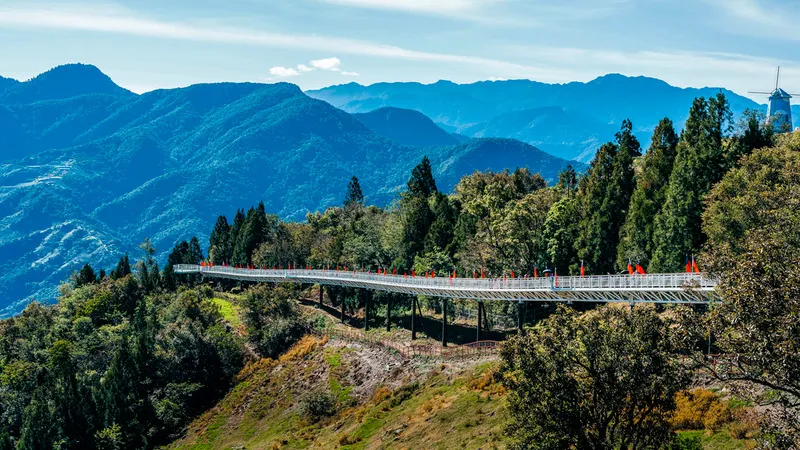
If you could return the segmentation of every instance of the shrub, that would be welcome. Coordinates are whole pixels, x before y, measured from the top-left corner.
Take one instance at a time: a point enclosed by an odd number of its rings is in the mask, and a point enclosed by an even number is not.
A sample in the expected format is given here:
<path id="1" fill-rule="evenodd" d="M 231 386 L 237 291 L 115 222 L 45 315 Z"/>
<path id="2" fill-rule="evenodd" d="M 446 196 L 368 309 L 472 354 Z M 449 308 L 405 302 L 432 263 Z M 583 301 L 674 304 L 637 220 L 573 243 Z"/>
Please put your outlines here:
<path id="1" fill-rule="evenodd" d="M 314 391 L 304 398 L 300 406 L 301 415 L 310 422 L 314 423 L 324 418 L 332 416 L 336 411 L 336 401 L 334 397 L 331 393 L 323 391 Z"/>
<path id="2" fill-rule="evenodd" d="M 667 447 L 670 450 L 702 450 L 702 443 L 700 437 L 696 435 L 678 434 L 674 439 L 672 443 Z"/>
<path id="3" fill-rule="evenodd" d="M 703 417 L 703 426 L 708 430 L 717 431 L 732 420 L 731 410 L 727 404 L 717 400 L 717 401 L 712 402 Z"/>
<path id="4" fill-rule="evenodd" d="M 677 408 L 672 419 L 672 428 L 678 430 L 699 430 L 705 427 L 704 420 L 712 405 L 720 402 L 717 395 L 713 392 L 702 388 L 698 388 L 691 391 L 687 390 L 679 392 L 676 396 L 676 402 Z"/>

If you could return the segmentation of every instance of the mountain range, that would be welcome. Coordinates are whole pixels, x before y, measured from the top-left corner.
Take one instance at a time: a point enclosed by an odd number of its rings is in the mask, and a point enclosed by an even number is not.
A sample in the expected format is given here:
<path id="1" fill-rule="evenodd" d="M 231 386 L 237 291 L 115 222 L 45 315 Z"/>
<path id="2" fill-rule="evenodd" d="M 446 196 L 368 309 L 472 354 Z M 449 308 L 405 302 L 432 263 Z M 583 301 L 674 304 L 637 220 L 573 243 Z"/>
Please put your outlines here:
<path id="1" fill-rule="evenodd" d="M 644 77 L 628 77 L 617 74 L 610 74 L 585 83 L 548 84 L 527 80 L 485 81 L 469 84 L 456 84 L 445 80 L 432 84 L 410 83 L 379 83 L 366 86 L 350 83 L 307 92 L 310 96 L 323 100 L 350 113 L 364 113 L 387 107 L 415 110 L 429 117 L 438 125 L 450 132 L 469 137 L 484 137 L 489 136 L 519 139 L 561 158 L 589 162 L 601 144 L 610 140 L 626 117 L 632 121 L 635 133 L 645 147 L 649 143 L 650 135 L 661 118 L 669 117 L 682 129 L 693 99 L 702 96 L 708 98 L 722 91 L 726 96 L 736 118 L 747 108 L 766 111 L 766 107 L 726 89 L 717 87 L 693 88 L 677 88 L 659 79 Z M 800 126 L 800 106 L 793 106 L 795 126 Z"/>
<path id="2" fill-rule="evenodd" d="M 431 160 L 440 190 L 450 191 L 461 176 L 477 170 L 499 170 L 525 166 L 551 180 L 569 163 L 520 141 L 501 138 L 467 139 L 438 128 L 430 119 L 414 111 L 389 109 L 354 115 L 307 95 L 293 84 L 217 83 L 161 90 L 138 95 L 119 87 L 96 67 L 76 64 L 58 67 L 25 82 L 0 78 L 0 315 L 16 314 L 31 298 L 47 301 L 56 297 L 56 286 L 87 261 L 97 268 L 111 268 L 124 251 L 138 258 L 137 244 L 150 237 L 162 262 L 176 241 L 196 235 L 205 243 L 217 216 L 264 201 L 267 210 L 286 219 L 302 219 L 306 213 L 342 203 L 349 177 L 358 176 L 369 204 L 387 205 L 403 188 L 411 170 L 426 154 Z"/>

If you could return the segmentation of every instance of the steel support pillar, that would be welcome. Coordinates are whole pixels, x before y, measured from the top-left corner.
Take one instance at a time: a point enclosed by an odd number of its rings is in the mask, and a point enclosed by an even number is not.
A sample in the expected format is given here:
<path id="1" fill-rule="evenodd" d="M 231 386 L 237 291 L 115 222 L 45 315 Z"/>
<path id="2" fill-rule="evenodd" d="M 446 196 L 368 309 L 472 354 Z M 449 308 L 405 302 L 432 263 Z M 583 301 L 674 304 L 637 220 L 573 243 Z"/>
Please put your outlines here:
<path id="1" fill-rule="evenodd" d="M 323 307 L 323 303 L 324 289 L 323 285 L 319 285 L 319 299 L 318 303 L 319 309 L 322 309 Z"/>
<path id="2" fill-rule="evenodd" d="M 448 328 L 447 319 L 447 309 L 448 303 L 447 298 L 442 298 L 443 321 L 442 322 L 442 347 L 447 347 L 447 332 Z"/>
<path id="3" fill-rule="evenodd" d="M 478 300 L 477 323 L 477 328 L 476 341 L 481 341 L 482 339 L 482 320 L 483 302 L 479 300 Z"/>
<path id="4" fill-rule="evenodd" d="M 393 294 L 389 294 L 385 297 L 387 297 L 387 311 L 386 326 L 386 330 L 388 333 L 391 329 L 391 314 L 392 300 Z"/>
<path id="5" fill-rule="evenodd" d="M 341 305 L 341 323 L 344 323 L 345 321 L 345 299 L 343 295 L 342 294 Z"/>
<path id="6" fill-rule="evenodd" d="M 414 340 L 416 339 L 416 313 L 417 299 L 416 295 L 412 295 L 412 307 L 411 326 L 411 330 L 412 334 L 411 339 Z"/>
<path id="7" fill-rule="evenodd" d="M 365 310 L 364 329 L 366 332 L 369 328 L 369 303 L 371 295 L 369 290 L 365 288 L 364 292 L 365 300 Z"/>
<path id="8" fill-rule="evenodd" d="M 520 335 L 524 334 L 525 314 L 525 302 L 521 301 L 519 301 L 518 306 L 518 327 L 519 333 Z"/>

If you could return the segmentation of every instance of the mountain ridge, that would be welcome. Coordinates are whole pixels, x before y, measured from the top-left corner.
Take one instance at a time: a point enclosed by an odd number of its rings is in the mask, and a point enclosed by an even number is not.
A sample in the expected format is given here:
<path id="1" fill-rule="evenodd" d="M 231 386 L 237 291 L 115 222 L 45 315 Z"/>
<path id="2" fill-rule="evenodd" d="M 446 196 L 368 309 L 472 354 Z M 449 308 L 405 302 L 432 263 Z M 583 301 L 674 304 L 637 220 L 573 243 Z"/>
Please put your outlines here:
<path id="1" fill-rule="evenodd" d="M 463 84 L 442 81 L 429 84 L 410 82 L 385 82 L 366 85 L 350 83 L 307 91 L 308 95 L 328 102 L 351 113 L 362 113 L 385 107 L 393 107 L 416 110 L 431 118 L 439 127 L 480 138 L 487 129 L 491 129 L 490 122 L 503 115 L 545 107 L 556 107 L 582 115 L 591 120 L 591 126 L 598 128 L 618 128 L 624 119 L 631 119 L 638 136 L 646 141 L 661 118 L 669 116 L 680 130 L 683 126 L 693 99 L 700 96 L 708 97 L 724 92 L 736 117 L 748 108 L 766 111 L 766 107 L 724 88 L 710 87 L 698 88 L 673 86 L 660 79 L 642 76 L 632 77 L 619 74 L 608 74 L 586 82 L 551 84 L 524 79 L 485 81 Z M 612 139 L 613 135 L 594 139 L 589 147 L 583 144 L 584 139 L 579 139 L 573 144 L 565 145 L 561 136 L 554 136 L 553 140 L 541 139 L 538 132 L 528 138 L 521 128 L 494 135 L 498 137 L 519 138 L 559 157 L 587 162 L 602 143 Z M 568 121 L 557 125 L 561 127 L 575 127 Z M 800 124 L 800 115 L 794 118 Z"/>
<path id="2" fill-rule="evenodd" d="M 72 89 L 76 96 L 28 96 L 32 103 L 0 102 L 0 117 L 8 117 L 10 126 L 0 129 L 0 143 L 10 150 L 0 155 L 0 296 L 7 302 L 0 305 L 0 315 L 11 315 L 32 298 L 51 300 L 56 294 L 56 286 L 86 262 L 108 270 L 125 251 L 138 258 L 137 244 L 149 236 L 162 262 L 176 241 L 197 235 L 204 244 L 219 213 L 232 217 L 236 207 L 265 203 L 267 211 L 291 220 L 342 202 L 347 184 L 351 176 L 358 175 L 365 195 L 371 204 L 388 205 L 404 187 L 411 170 L 426 155 L 430 157 L 440 189 L 449 192 L 461 176 L 476 170 L 503 170 L 509 165 L 529 167 L 552 181 L 567 163 L 528 145 L 503 139 L 457 145 L 417 147 L 398 143 L 370 131 L 359 119 L 325 102 L 309 97 L 293 84 L 220 83 L 154 91 L 139 95 L 108 89 Z M 505 158 L 487 158 L 503 150 Z"/>

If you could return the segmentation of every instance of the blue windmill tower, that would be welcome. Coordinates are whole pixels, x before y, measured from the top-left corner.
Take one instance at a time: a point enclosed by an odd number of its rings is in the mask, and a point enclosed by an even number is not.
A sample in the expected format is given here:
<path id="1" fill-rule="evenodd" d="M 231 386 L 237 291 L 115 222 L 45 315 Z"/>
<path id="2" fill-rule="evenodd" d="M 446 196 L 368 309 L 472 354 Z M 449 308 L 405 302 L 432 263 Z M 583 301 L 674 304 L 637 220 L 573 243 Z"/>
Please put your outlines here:
<path id="1" fill-rule="evenodd" d="M 780 66 L 777 70 L 775 89 L 771 92 L 757 91 L 751 91 L 750 94 L 758 94 L 769 95 L 769 103 L 767 117 L 767 123 L 771 124 L 776 132 L 787 132 L 792 130 L 792 124 L 791 105 L 790 100 L 793 96 L 779 87 L 780 73 Z"/>

